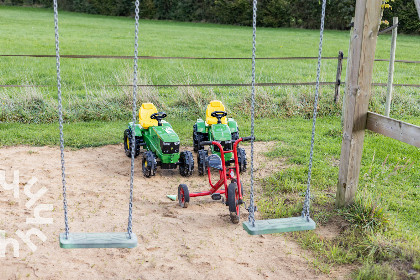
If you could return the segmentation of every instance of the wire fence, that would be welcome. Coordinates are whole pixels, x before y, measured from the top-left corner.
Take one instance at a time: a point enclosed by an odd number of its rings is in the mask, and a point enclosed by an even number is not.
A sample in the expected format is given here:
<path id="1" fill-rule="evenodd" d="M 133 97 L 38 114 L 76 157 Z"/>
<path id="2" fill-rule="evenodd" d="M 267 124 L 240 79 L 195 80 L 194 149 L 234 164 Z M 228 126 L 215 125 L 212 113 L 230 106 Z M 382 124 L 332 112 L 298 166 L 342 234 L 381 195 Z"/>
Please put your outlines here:
<path id="1" fill-rule="evenodd" d="M 209 60 L 251 60 L 251 57 L 178 57 L 150 56 L 139 56 L 138 59 L 145 60 Z M 60 58 L 83 59 L 134 59 L 133 56 L 107 55 L 60 55 Z M 316 57 L 260 57 L 255 60 L 314 60 L 319 59 Z M 35 54 L 2 54 L 0 57 L 21 57 L 44 58 L 55 58 L 55 55 Z M 416 64 L 420 63 L 420 61 L 402 60 L 395 60 L 395 62 L 404 63 L 409 63 Z M 323 60 L 336 60 L 338 57 L 322 57 Z M 375 59 L 375 61 L 389 61 L 389 59 Z M 347 57 L 343 57 L 343 59 L 347 59 Z"/>
<path id="2" fill-rule="evenodd" d="M 250 87 L 251 83 L 197 83 L 193 84 L 138 84 L 137 87 L 154 87 L 158 88 L 179 87 Z M 147 56 L 139 56 L 138 59 L 147 60 L 251 60 L 251 57 L 179 57 Z M 124 59 L 129 60 L 135 58 L 132 56 L 106 55 L 61 55 L 60 58 L 83 59 Z M 276 82 L 274 83 L 256 83 L 257 87 L 293 86 L 313 86 L 317 84 L 314 82 L 292 82 L 280 83 Z M 256 60 L 313 60 L 318 59 L 317 57 L 260 57 Z M 37 54 L 2 54 L 0 57 L 21 57 L 44 58 L 55 58 L 55 55 Z M 15 88 L 38 87 L 50 87 L 56 85 L 0 85 L 0 88 Z M 98 85 L 95 87 L 132 87 L 132 84 L 110 84 L 108 85 Z M 420 84 L 393 84 L 394 87 L 412 87 L 419 88 Z M 346 84 L 343 82 L 338 81 L 334 82 L 321 82 L 320 85 L 335 85 Z M 420 61 L 400 60 L 395 60 L 395 62 L 416 64 L 420 62 Z M 340 59 L 337 57 L 321 57 L 325 60 L 335 60 Z M 372 86 L 387 86 L 387 83 L 373 83 Z M 387 59 L 375 59 L 375 61 L 390 61 Z M 341 59 L 348 59 L 345 57 L 341 57 Z"/>
<path id="3" fill-rule="evenodd" d="M 204 83 L 200 84 L 195 84 L 137 84 L 137 87 L 144 87 L 142 88 L 151 87 L 161 88 L 180 87 L 251 87 L 251 83 Z M 256 83 L 255 86 L 260 87 L 265 87 L 288 86 L 313 86 L 317 84 L 314 82 L 298 82 L 296 83 Z M 54 87 L 57 85 L 0 85 L 0 88 L 20 88 L 43 87 Z M 104 88 L 111 87 L 133 87 L 133 84 L 116 84 L 114 85 L 97 85 L 96 87 Z M 420 84 L 393 84 L 394 87 L 411 87 L 420 88 Z M 372 86 L 384 87 L 387 86 L 387 83 L 372 83 Z M 336 85 L 338 82 L 320 82 L 320 85 Z M 341 82 L 341 85 L 345 84 L 345 82 Z"/>

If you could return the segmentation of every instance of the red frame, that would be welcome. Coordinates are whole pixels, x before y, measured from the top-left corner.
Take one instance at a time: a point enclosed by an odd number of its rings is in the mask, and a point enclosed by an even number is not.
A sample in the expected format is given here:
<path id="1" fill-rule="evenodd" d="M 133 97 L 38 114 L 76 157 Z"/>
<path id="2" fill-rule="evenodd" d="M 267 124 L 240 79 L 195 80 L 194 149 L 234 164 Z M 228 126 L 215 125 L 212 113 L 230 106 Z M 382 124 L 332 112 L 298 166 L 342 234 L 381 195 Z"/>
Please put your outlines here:
<path id="1" fill-rule="evenodd" d="M 227 181 L 230 180 L 235 179 L 237 182 L 239 196 L 239 200 L 243 199 L 242 195 L 240 179 L 239 168 L 237 153 L 237 145 L 244 139 L 240 138 L 236 140 L 233 146 L 233 150 L 224 151 L 222 145 L 218 142 L 212 140 L 212 145 L 216 145 L 220 150 L 222 165 L 222 170 L 219 170 L 219 176 L 220 178 L 216 184 L 213 184 L 211 180 L 211 172 L 210 167 L 207 167 L 208 178 L 211 188 L 209 191 L 190 193 L 189 197 L 195 197 L 211 195 L 214 193 L 225 194 L 226 200 L 228 199 L 228 194 L 227 190 L 228 186 Z M 228 153 L 233 153 L 235 164 L 233 167 L 229 167 L 226 171 L 226 166 L 225 159 L 224 155 Z M 223 190 L 219 190 L 222 185 L 226 188 Z M 233 176 L 231 175 L 234 171 Z"/>

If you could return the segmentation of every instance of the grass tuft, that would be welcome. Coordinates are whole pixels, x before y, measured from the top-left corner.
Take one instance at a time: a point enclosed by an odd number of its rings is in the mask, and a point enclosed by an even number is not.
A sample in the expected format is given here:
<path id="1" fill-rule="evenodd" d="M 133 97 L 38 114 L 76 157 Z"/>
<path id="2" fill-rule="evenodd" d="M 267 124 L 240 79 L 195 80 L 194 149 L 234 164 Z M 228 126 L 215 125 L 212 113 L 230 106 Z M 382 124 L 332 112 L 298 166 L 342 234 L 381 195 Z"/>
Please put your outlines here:
<path id="1" fill-rule="evenodd" d="M 353 274 L 353 279 L 360 280 L 392 280 L 397 279 L 397 276 L 395 272 L 392 268 L 392 267 L 387 264 L 371 264 L 367 263 L 360 269 Z"/>
<path id="2" fill-rule="evenodd" d="M 357 196 L 353 204 L 346 208 L 343 212 L 343 216 L 353 227 L 363 229 L 361 230 L 376 232 L 374 231 L 384 230 L 388 229 L 391 225 L 391 218 L 385 207 L 380 204 L 380 202 L 372 198 L 373 197 L 365 192 L 362 194 Z"/>

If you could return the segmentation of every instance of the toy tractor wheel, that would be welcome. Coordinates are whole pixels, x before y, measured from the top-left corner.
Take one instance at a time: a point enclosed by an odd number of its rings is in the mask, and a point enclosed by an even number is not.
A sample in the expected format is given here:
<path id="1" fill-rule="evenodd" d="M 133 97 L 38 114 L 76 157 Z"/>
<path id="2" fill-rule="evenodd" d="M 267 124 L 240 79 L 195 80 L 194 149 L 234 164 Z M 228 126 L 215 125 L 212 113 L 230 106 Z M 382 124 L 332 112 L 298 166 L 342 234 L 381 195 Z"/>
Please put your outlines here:
<path id="1" fill-rule="evenodd" d="M 228 187 L 228 200 L 230 216 L 231 222 L 235 224 L 239 223 L 239 217 L 240 213 L 239 212 L 240 206 L 238 202 L 239 200 L 239 193 L 238 188 L 236 183 L 230 183 Z"/>
<path id="2" fill-rule="evenodd" d="M 236 132 L 231 133 L 231 138 L 233 142 L 234 142 L 239 139 L 239 132 L 238 131 Z"/>
<path id="3" fill-rule="evenodd" d="M 189 191 L 187 185 L 183 184 L 180 184 L 178 188 L 178 195 L 179 205 L 183 208 L 187 208 L 189 203 L 190 198 L 189 193 Z"/>
<path id="4" fill-rule="evenodd" d="M 142 169 L 144 176 L 148 178 L 155 175 L 157 167 L 157 163 L 154 155 L 153 152 L 149 151 L 146 151 L 143 155 L 142 165 Z"/>
<path id="5" fill-rule="evenodd" d="M 124 146 L 125 154 L 128 156 L 126 157 L 131 157 L 132 141 L 132 134 L 130 129 L 126 129 L 124 132 Z M 140 153 L 140 145 L 138 145 L 138 143 L 136 143 L 135 147 L 135 152 L 134 157 L 137 157 Z M 137 138 L 136 136 L 136 142 L 137 142 Z"/>
<path id="6" fill-rule="evenodd" d="M 199 150 L 197 156 L 197 158 L 198 172 L 200 176 L 204 175 L 204 174 L 206 170 L 206 159 L 208 155 L 208 151 L 206 150 Z"/>
<path id="7" fill-rule="evenodd" d="M 180 160 L 179 171 L 181 176 L 187 177 L 192 175 L 194 168 L 194 161 L 192 153 L 189 151 L 185 151 L 180 153 Z"/>
<path id="8" fill-rule="evenodd" d="M 242 148 L 238 148 L 237 151 L 238 161 L 239 165 L 239 169 L 240 173 L 242 173 L 246 171 L 247 167 L 246 153 L 244 149 Z"/>
<path id="9" fill-rule="evenodd" d="M 198 132 L 197 131 L 197 124 L 194 124 L 193 129 L 193 140 L 194 152 L 198 152 L 200 150 L 204 148 L 198 144 L 203 141 L 204 141 L 204 139 L 203 135 Z"/>

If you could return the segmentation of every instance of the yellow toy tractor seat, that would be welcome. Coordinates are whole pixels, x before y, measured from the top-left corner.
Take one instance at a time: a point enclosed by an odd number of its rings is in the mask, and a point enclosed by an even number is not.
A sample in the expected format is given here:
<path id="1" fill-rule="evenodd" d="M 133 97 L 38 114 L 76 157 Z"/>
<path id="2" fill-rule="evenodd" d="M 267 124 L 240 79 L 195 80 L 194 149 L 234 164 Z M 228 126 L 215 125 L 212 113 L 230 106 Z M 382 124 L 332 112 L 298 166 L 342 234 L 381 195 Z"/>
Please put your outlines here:
<path id="1" fill-rule="evenodd" d="M 155 119 L 151 119 L 150 116 L 155 113 L 158 113 L 157 108 L 151 103 L 143 103 L 139 111 L 139 124 L 145 129 L 149 128 L 151 126 L 156 126 L 158 125 L 158 121 Z"/>
<path id="2" fill-rule="evenodd" d="M 215 100 L 214 100 L 210 102 L 211 103 L 207 106 L 206 113 L 206 123 L 209 125 L 217 124 L 217 118 L 212 116 L 211 117 L 212 112 L 217 111 L 225 111 L 225 108 L 221 101 Z M 228 118 L 224 117 L 220 119 L 222 124 L 227 124 L 227 119 Z"/>

